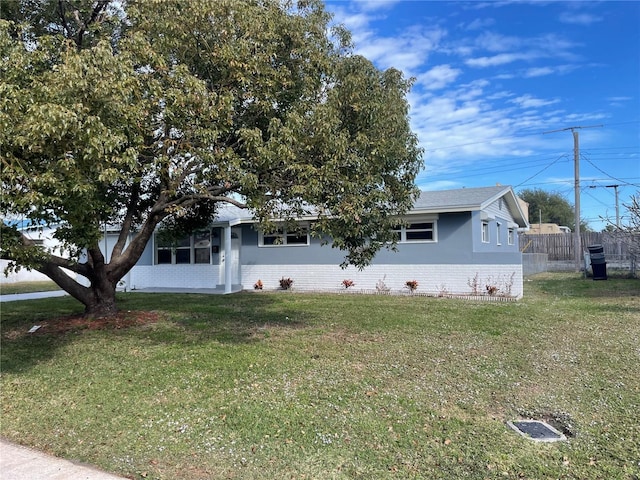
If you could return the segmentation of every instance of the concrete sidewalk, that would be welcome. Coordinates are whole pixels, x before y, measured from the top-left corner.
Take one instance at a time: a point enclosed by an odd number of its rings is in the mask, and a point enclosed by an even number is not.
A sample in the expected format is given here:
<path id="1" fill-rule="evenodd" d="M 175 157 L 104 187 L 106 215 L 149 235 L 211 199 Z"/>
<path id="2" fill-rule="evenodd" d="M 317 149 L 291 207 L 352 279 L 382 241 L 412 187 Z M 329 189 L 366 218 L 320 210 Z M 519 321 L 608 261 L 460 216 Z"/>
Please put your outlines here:
<path id="1" fill-rule="evenodd" d="M 35 292 L 31 293 L 13 294 L 0 294 L 0 302 L 20 301 L 37 299 L 57 297 L 68 295 L 68 293 L 62 290 L 53 290 L 55 291 Z"/>
<path id="2" fill-rule="evenodd" d="M 17 445 L 0 438 L 0 480 L 124 480 L 124 478 L 98 470 L 90 466 L 51 456 L 26 447 Z"/>
<path id="3" fill-rule="evenodd" d="M 151 287 L 129 291 L 129 293 L 133 293 L 137 292 L 144 293 L 176 293 L 199 294 L 203 294 L 222 295 L 226 294 L 223 288 L 176 288 L 178 287 L 163 288 L 159 287 L 155 288 Z M 69 295 L 68 293 L 62 290 L 55 290 L 53 291 L 38 292 L 17 294 L 0 294 L 0 303 L 4 302 L 19 301 L 57 297 Z M 233 285 L 231 293 L 237 293 L 243 291 L 242 285 Z"/>

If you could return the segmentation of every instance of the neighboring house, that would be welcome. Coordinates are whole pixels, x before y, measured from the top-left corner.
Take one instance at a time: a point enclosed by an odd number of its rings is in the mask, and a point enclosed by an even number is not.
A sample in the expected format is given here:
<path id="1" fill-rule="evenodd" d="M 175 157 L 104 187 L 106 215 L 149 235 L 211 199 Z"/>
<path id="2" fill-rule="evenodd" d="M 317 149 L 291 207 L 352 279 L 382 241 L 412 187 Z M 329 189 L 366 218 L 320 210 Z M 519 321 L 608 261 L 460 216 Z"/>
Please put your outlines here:
<path id="1" fill-rule="evenodd" d="M 560 226 L 555 223 L 531 223 L 529 229 L 526 233 L 530 235 L 545 234 L 558 234 L 571 233 L 571 229 L 566 226 Z"/>
<path id="2" fill-rule="evenodd" d="M 283 229 L 269 235 L 260 232 L 250 212 L 233 206 L 224 207 L 210 228 L 190 235 L 176 245 L 163 244 L 158 235 L 153 237 L 136 265 L 125 279 L 130 289 L 159 288 L 220 288 L 229 293 L 241 289 L 251 289 L 259 279 L 266 289 L 278 289 L 280 278 L 292 278 L 295 291 L 333 291 L 343 288 L 343 280 L 353 280 L 353 290 L 375 291 L 387 288 L 393 291 L 406 291 L 406 281 L 418 281 L 417 292 L 436 295 L 494 294 L 522 298 L 522 257 L 518 247 L 518 228 L 528 227 L 526 216 L 511 186 L 496 186 L 421 193 L 412 210 L 405 216 L 406 226 L 398 229 L 397 252 L 381 249 L 370 266 L 360 271 L 356 267 L 340 268 L 344 253 L 303 232 L 288 232 Z M 115 241 L 116 233 L 108 233 L 103 245 L 108 252 Z M 313 218 L 299 220 L 303 229 Z"/>
<path id="3" fill-rule="evenodd" d="M 32 240 L 35 244 L 43 247 L 52 253 L 67 258 L 68 254 L 63 248 L 61 244 L 54 236 L 57 226 L 35 226 L 27 221 L 13 223 L 26 237 Z M 8 260 L 0 260 L 0 284 L 16 283 L 21 282 L 48 281 L 49 277 L 35 270 L 28 270 L 24 267 L 17 272 L 12 272 L 5 276 L 4 271 L 11 262 Z M 65 269 L 65 272 L 74 279 L 78 279 L 78 275 L 70 271 Z M 80 279 L 85 284 L 87 279 Z"/>

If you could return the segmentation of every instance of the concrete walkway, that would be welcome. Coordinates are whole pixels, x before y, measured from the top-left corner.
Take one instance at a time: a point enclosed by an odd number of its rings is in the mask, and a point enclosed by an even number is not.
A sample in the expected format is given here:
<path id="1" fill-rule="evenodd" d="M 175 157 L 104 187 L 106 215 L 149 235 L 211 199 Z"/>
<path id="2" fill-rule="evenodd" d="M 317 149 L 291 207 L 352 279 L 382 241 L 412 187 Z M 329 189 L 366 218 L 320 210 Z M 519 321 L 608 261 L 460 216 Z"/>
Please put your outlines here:
<path id="1" fill-rule="evenodd" d="M 57 297 L 68 295 L 68 293 L 62 290 L 52 291 L 38 292 L 18 294 L 4 294 L 0 295 L 0 302 L 6 302 L 28 300 Z"/>
<path id="2" fill-rule="evenodd" d="M 130 291 L 128 293 L 175 293 L 198 294 L 221 295 L 225 295 L 226 293 L 223 288 L 164 288 L 158 287 L 156 288 L 147 288 Z M 62 290 L 57 291 L 51 291 L 16 294 L 0 294 L 0 303 L 7 302 L 31 300 L 65 296 L 70 294 Z M 231 293 L 238 293 L 243 291 L 242 285 L 233 285 Z M 0 480 L 3 480 L 1 476 Z"/>
<path id="3" fill-rule="evenodd" d="M 130 291 L 128 293 L 177 293 L 200 294 L 223 295 L 226 293 L 223 288 L 173 288 L 164 288 L 158 287 L 156 288 L 147 288 Z M 29 293 L 17 294 L 0 294 L 0 303 L 5 302 L 39 299 L 64 296 L 69 294 L 62 290 L 57 291 L 50 291 Z M 231 293 L 237 293 L 243 291 L 242 285 L 233 285 Z M 1 476 L 0 480 L 3 480 Z"/>
<path id="4" fill-rule="evenodd" d="M 90 466 L 51 456 L 26 447 L 17 445 L 0 438 L 0 479 L 5 480 L 124 480 L 125 477 L 121 477 L 98 470 Z"/>

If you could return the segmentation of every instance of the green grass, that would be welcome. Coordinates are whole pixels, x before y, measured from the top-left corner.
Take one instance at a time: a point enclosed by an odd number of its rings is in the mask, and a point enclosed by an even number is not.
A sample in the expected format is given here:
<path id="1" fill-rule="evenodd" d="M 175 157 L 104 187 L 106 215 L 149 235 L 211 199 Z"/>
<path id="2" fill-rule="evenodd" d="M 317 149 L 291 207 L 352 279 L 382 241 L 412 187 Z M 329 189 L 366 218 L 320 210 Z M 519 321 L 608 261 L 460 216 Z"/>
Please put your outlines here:
<path id="1" fill-rule="evenodd" d="M 35 322 L 53 324 L 52 318 L 81 312 L 81 307 L 68 298 L 2 304 L 1 436 L 28 445 L 133 478 L 162 479 L 258 478 L 369 479 L 394 478 L 447 479 L 637 479 L 640 472 L 640 280 L 625 279 L 596 282 L 571 274 L 542 274 L 525 281 L 525 299 L 516 303 L 493 303 L 417 297 L 274 293 L 249 293 L 226 296 L 174 295 L 130 293 L 119 295 L 121 309 L 157 311 L 159 322 L 125 328 L 73 330 L 63 334 L 25 333 Z M 505 421 L 524 417 L 545 418 L 570 435 L 567 442 L 541 445 L 517 436 L 505 426 Z"/>
<path id="2" fill-rule="evenodd" d="M 0 294 L 2 295 L 26 293 L 60 290 L 60 287 L 52 281 L 34 281 L 32 282 L 1 283 L 0 288 Z"/>

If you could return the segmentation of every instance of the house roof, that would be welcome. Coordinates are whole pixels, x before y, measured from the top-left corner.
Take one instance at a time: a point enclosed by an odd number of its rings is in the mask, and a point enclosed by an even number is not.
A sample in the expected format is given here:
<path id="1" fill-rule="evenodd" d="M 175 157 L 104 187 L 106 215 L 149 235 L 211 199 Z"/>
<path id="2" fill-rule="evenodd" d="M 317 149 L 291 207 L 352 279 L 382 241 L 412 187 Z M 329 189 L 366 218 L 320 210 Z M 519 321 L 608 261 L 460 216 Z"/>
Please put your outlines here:
<path id="1" fill-rule="evenodd" d="M 451 190 L 435 191 L 422 191 L 409 214 L 429 214 L 463 212 L 483 210 L 500 198 L 504 198 L 518 226 L 524 227 L 528 226 L 525 216 L 512 188 L 508 186 L 495 186 L 493 187 L 467 188 Z M 219 226 L 253 222 L 254 218 L 250 211 L 228 204 L 219 209 L 214 225 Z"/>
<path id="2" fill-rule="evenodd" d="M 495 186 L 491 187 L 465 188 L 460 189 L 437 191 L 422 191 L 411 212 L 416 213 L 436 213 L 478 211 L 485 209 L 501 197 L 505 200 L 516 222 L 521 227 L 528 226 L 525 214 L 522 209 L 511 186 Z"/>

